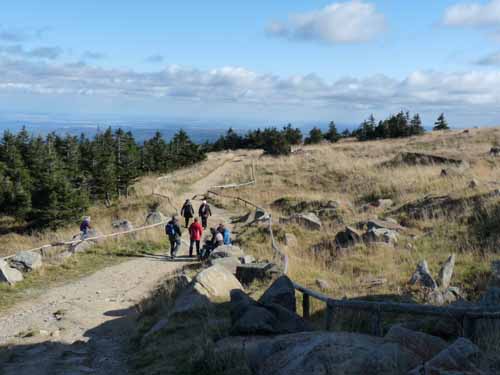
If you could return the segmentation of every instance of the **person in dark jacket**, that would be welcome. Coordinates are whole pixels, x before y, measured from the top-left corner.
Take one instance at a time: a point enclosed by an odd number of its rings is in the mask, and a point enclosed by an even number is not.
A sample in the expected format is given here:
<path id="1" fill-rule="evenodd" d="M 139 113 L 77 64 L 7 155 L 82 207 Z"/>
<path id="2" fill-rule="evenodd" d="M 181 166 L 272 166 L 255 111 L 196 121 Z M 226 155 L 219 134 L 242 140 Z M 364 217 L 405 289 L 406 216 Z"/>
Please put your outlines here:
<path id="1" fill-rule="evenodd" d="M 185 219 L 185 227 L 188 228 L 190 219 L 194 217 L 194 210 L 192 206 L 191 202 L 188 198 L 181 209 L 181 214 Z"/>
<path id="2" fill-rule="evenodd" d="M 182 233 L 176 216 L 173 216 L 171 220 L 167 224 L 165 227 L 165 232 L 169 239 L 171 250 L 171 259 L 175 259 L 176 256 L 181 244 L 181 239 Z"/>
<path id="3" fill-rule="evenodd" d="M 200 206 L 199 209 L 198 213 L 202 220 L 202 225 L 204 229 L 206 229 L 208 225 L 208 217 L 212 215 L 210 207 L 206 201 L 205 199 Z"/>
<path id="4" fill-rule="evenodd" d="M 84 239 L 88 237 L 89 233 L 89 231 L 91 228 L 90 220 L 91 220 L 90 216 L 85 216 L 87 217 L 84 217 L 81 224 L 80 225 L 81 238 Z"/>

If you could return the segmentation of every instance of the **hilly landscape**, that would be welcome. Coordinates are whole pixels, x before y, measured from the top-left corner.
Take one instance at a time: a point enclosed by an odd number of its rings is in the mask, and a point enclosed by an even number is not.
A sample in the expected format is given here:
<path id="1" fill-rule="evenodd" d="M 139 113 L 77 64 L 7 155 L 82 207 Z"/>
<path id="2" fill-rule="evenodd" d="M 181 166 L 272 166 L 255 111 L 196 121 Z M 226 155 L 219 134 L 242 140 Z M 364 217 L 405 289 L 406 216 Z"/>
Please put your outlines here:
<path id="1" fill-rule="evenodd" d="M 311 145 L 296 145 L 289 156 L 267 156 L 259 150 L 239 150 L 209 153 L 206 161 L 167 175 L 149 175 L 136 182 L 131 196 L 122 198 L 111 207 L 97 206 L 90 210 L 99 234 L 116 231 L 110 223 L 117 218 L 128 221 L 135 227 L 143 226 L 152 207 L 167 216 L 178 213 L 185 199 L 194 198 L 195 208 L 204 197 L 213 207 L 212 226 L 222 222 L 233 229 L 233 249 L 222 259 L 236 259 L 231 251 L 243 251 L 250 268 L 270 261 L 275 268 L 249 282 L 227 262 L 220 274 L 204 275 L 221 267 L 214 257 L 201 263 L 186 256 L 188 238 L 185 233 L 180 262 L 171 262 L 162 225 L 132 234 L 105 240 L 67 258 L 64 245 L 44 252 L 42 267 L 25 274 L 25 279 L 12 286 L 1 286 L 1 337 L 4 374 L 53 373 L 139 373 L 143 374 L 226 373 L 288 373 L 308 373 L 313 352 L 301 351 L 300 362 L 292 366 L 285 357 L 265 371 L 252 361 L 252 339 L 266 346 L 266 335 L 293 351 L 295 335 L 302 335 L 303 346 L 315 337 L 324 352 L 318 365 L 326 375 L 333 360 L 341 374 L 343 366 L 357 366 L 353 373 L 402 373 L 421 360 L 432 363 L 431 352 L 410 355 L 404 340 L 422 340 L 420 345 L 459 346 L 460 366 L 470 366 L 472 373 L 498 372 L 500 332 L 496 320 L 476 320 L 472 342 L 455 341 L 466 334 L 462 321 L 449 318 L 391 313 L 383 314 L 379 334 L 372 336 L 373 312 L 338 308 L 325 332 L 325 302 L 311 298 L 307 320 L 299 324 L 299 316 L 283 327 L 263 328 L 265 315 L 250 312 L 251 327 L 238 320 L 238 288 L 257 300 L 276 279 L 280 288 L 274 302 L 294 300 L 293 310 L 302 316 L 303 294 L 296 290 L 286 296 L 281 274 L 302 287 L 335 300 L 385 302 L 456 308 L 482 308 L 492 312 L 489 302 L 498 300 L 498 282 L 499 168 L 495 148 L 500 140 L 500 128 L 439 131 L 415 137 L 364 142 L 351 138 Z M 77 227 L 67 227 L 56 232 L 47 231 L 29 235 L 3 235 L 2 242 L 8 251 L 52 243 L 54 238 L 67 239 L 79 231 Z M 386 351 L 375 352 L 373 345 L 388 345 L 398 341 L 401 358 L 386 362 L 391 355 Z M 337 350 L 328 351 L 323 345 L 345 345 L 345 339 L 355 346 L 339 360 Z M 272 229 L 276 245 L 273 250 L 268 224 L 256 215 L 261 209 L 272 216 Z M 360 349 L 373 353 L 355 365 L 351 363 Z M 371 372 L 367 369 L 373 361 L 384 361 L 383 370 Z M 416 272 L 424 259 L 430 282 Z M 446 278 L 440 270 L 446 262 L 452 271 Z M 243 351 L 238 340 L 245 336 L 249 346 Z M 210 290 L 199 295 L 199 284 Z M 343 334 L 329 337 L 328 332 Z"/>

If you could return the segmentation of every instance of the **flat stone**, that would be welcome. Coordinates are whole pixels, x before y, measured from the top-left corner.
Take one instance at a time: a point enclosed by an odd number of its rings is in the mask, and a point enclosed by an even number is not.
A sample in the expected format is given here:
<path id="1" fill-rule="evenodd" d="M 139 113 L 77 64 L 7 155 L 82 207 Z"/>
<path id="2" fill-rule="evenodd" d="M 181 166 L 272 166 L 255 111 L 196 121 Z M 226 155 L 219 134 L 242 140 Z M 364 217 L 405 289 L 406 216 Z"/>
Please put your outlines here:
<path id="1" fill-rule="evenodd" d="M 245 254 L 242 249 L 236 246 L 230 245 L 221 245 L 216 248 L 210 255 L 210 259 L 215 259 L 219 258 L 232 257 L 239 258 L 245 256 Z"/>
<path id="2" fill-rule="evenodd" d="M 251 264 L 255 262 L 257 260 L 251 255 L 246 255 L 244 256 L 239 258 L 241 264 Z"/>
<path id="3" fill-rule="evenodd" d="M 367 222 L 367 226 L 368 230 L 373 229 L 371 228 L 382 229 L 387 229 L 395 231 L 404 231 L 406 228 L 391 220 L 372 219 Z"/>
<path id="4" fill-rule="evenodd" d="M 7 283 L 10 285 L 14 285 L 18 282 L 22 281 L 23 277 L 22 273 L 18 270 L 9 266 L 9 264 L 2 259 L 0 259 L 0 283 Z"/>
<path id="5" fill-rule="evenodd" d="M 312 213 L 304 214 L 294 214 L 289 217 L 285 218 L 280 218 L 280 223 L 285 225 L 290 224 L 296 224 L 306 229 L 313 230 L 321 230 L 322 226 L 322 222 L 321 221 L 316 214 Z"/>
<path id="6" fill-rule="evenodd" d="M 10 266 L 17 269 L 22 272 L 30 272 L 34 270 L 38 269 L 42 267 L 42 255 L 38 252 L 22 251 L 17 253 L 14 257 L 9 260 Z"/>
<path id="7" fill-rule="evenodd" d="M 368 243 L 384 243 L 394 245 L 398 243 L 398 239 L 399 235 L 396 231 L 384 228 L 377 228 L 373 227 L 367 231 L 363 236 L 364 241 Z"/>
<path id="8" fill-rule="evenodd" d="M 217 258 L 215 259 L 210 259 L 210 265 L 219 265 L 225 268 L 233 274 L 236 274 L 237 268 L 237 267 L 241 265 L 241 261 L 238 258 L 230 256 L 232 257 Z"/>
<path id="9" fill-rule="evenodd" d="M 262 281 L 271 278 L 272 276 L 269 272 L 275 264 L 269 263 L 259 263 L 243 264 L 238 266 L 236 270 L 236 277 L 243 285 L 248 285 L 257 280 Z"/>

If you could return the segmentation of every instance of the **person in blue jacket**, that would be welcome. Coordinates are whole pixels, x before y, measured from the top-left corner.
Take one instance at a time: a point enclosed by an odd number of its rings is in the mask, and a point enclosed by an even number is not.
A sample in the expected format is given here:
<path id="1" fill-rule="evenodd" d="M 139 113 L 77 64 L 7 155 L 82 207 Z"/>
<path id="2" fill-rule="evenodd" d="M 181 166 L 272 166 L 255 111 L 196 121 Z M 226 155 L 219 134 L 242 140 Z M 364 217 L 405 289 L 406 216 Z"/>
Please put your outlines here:
<path id="1" fill-rule="evenodd" d="M 218 229 L 217 229 L 223 236 L 224 241 L 224 245 L 231 245 L 232 243 L 231 238 L 231 234 L 230 230 L 221 223 L 218 227 Z"/>

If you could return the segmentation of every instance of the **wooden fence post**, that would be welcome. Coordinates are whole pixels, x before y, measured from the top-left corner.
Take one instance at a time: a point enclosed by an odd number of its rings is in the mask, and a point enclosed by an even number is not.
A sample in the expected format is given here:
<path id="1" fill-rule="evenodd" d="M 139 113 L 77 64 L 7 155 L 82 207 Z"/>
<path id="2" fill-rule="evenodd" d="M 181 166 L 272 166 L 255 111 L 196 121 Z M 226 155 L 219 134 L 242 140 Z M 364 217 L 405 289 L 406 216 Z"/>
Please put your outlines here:
<path id="1" fill-rule="evenodd" d="M 310 317 L 310 297 L 308 294 L 304 293 L 303 294 L 303 301 L 302 305 L 303 309 L 303 318 L 305 319 L 309 319 Z"/>
<path id="2" fill-rule="evenodd" d="M 325 324 L 327 332 L 328 331 L 330 331 L 332 326 L 334 314 L 334 308 L 327 303 L 326 314 L 326 320 Z"/>

